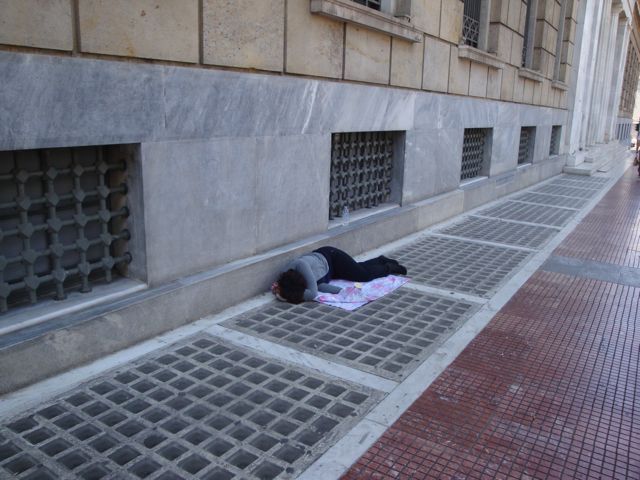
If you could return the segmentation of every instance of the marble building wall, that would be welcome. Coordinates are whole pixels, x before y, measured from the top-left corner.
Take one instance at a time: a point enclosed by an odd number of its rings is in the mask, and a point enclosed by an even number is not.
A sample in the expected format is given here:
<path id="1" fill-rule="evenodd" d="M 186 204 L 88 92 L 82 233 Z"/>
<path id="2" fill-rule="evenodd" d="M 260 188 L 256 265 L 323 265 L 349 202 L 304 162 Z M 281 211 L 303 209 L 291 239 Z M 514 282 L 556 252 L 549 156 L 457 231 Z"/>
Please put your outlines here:
<path id="1" fill-rule="evenodd" d="M 0 50 L 26 47 L 46 54 L 71 55 L 83 58 L 142 59 L 155 62 L 175 62 L 196 68 L 225 68 L 268 71 L 281 74 L 309 76 L 375 84 L 563 108 L 567 106 L 566 84 L 570 80 L 578 0 L 567 0 L 568 6 L 563 13 L 561 0 L 537 0 L 534 26 L 534 64 L 529 72 L 521 68 L 527 5 L 526 0 L 482 0 L 486 12 L 481 29 L 482 44 L 475 48 L 461 45 L 464 0 L 410 0 L 410 12 L 380 13 L 346 0 L 132 0 L 0 0 Z M 555 69 L 555 57 L 561 57 L 559 72 Z M 561 41 L 557 41 L 559 31 L 563 33 Z"/>

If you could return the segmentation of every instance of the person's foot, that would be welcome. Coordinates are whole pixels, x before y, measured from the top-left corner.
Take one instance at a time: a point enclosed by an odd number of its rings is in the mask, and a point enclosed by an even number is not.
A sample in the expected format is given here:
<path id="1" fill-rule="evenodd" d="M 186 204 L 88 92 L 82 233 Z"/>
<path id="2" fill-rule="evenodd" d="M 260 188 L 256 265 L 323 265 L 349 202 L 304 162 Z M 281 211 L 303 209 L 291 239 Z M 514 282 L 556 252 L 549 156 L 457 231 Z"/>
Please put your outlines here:
<path id="1" fill-rule="evenodd" d="M 397 263 L 388 263 L 389 270 L 390 274 L 395 274 L 406 275 L 407 271 L 406 267 L 403 266 L 396 262 Z"/>
<path id="2" fill-rule="evenodd" d="M 379 256 L 379 257 L 383 262 L 383 263 L 399 265 L 399 263 L 397 260 L 393 259 L 391 259 L 382 255 Z"/>

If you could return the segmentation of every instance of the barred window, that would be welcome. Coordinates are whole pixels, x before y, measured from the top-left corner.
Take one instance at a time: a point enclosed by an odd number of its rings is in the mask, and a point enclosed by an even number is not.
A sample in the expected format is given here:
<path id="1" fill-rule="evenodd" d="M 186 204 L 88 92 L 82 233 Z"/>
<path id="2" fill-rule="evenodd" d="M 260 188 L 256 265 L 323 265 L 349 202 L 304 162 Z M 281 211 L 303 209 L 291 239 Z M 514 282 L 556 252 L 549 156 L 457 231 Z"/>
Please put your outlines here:
<path id="1" fill-rule="evenodd" d="M 479 45 L 481 22 L 481 6 L 482 0 L 464 0 L 463 15 L 463 29 L 462 33 L 463 37 L 463 43 L 477 48 Z"/>
<path id="2" fill-rule="evenodd" d="M 116 272 L 116 267 L 126 265 L 132 259 L 126 251 L 129 234 L 125 227 L 128 210 L 125 204 L 127 191 L 125 161 L 108 157 L 107 152 L 110 147 L 84 147 L 0 152 L 0 311 L 4 312 L 15 306 L 26 303 L 36 303 L 40 298 L 51 297 L 62 300 L 70 290 L 90 291 L 95 282 L 111 281 Z"/>
<path id="3" fill-rule="evenodd" d="M 491 145 L 490 144 L 492 129 L 471 128 L 464 130 L 463 146 L 461 170 L 461 180 L 471 179 L 488 173 L 489 162 Z"/>
<path id="4" fill-rule="evenodd" d="M 368 7 L 379 11 L 381 10 L 381 0 L 351 0 L 354 1 L 354 2 Z"/>
<path id="5" fill-rule="evenodd" d="M 345 206 L 351 212 L 361 209 L 374 207 L 389 202 L 399 203 L 399 187 L 403 158 L 402 146 L 404 139 L 404 132 L 350 132 L 348 133 L 333 133 L 332 138 L 332 145 L 329 219 L 341 217 Z"/>
<path id="6" fill-rule="evenodd" d="M 560 144 L 561 132 L 562 127 L 560 125 L 552 126 L 550 145 L 549 155 L 559 155 Z"/>
<path id="7" fill-rule="evenodd" d="M 518 164 L 520 165 L 530 163 L 532 163 L 534 153 L 535 139 L 535 127 L 522 127 L 521 130 L 519 147 L 518 156 Z"/>

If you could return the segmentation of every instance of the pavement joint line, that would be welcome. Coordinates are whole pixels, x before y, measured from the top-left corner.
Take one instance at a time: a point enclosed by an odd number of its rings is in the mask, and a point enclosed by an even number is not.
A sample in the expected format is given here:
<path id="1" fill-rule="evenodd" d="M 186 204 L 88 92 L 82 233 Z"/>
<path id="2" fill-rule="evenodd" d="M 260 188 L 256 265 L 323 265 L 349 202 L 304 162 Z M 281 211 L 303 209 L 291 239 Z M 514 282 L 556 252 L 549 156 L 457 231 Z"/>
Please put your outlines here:
<path id="1" fill-rule="evenodd" d="M 31 408 L 40 403 L 63 393 L 113 368 L 125 365 L 147 354 L 200 332 L 214 325 L 243 313 L 271 302 L 273 297 L 269 292 L 224 310 L 215 315 L 204 317 L 194 322 L 154 338 L 104 357 L 90 363 L 10 393 L 0 398 L 0 420 L 7 419 Z"/>
<path id="2" fill-rule="evenodd" d="M 522 221 L 521 220 L 507 219 L 507 218 L 484 215 L 478 213 L 473 215 L 473 217 L 482 218 L 492 220 L 498 220 L 506 222 L 524 225 L 536 227 L 541 227 L 552 228 L 558 230 L 558 231 L 564 227 L 560 227 L 552 225 L 537 223 Z"/>
<path id="3" fill-rule="evenodd" d="M 403 285 L 403 288 L 411 289 L 425 293 L 442 296 L 458 300 L 462 300 L 480 304 L 487 303 L 488 299 L 485 298 L 459 292 L 448 290 L 438 288 L 416 283 L 410 282 Z"/>
<path id="4" fill-rule="evenodd" d="M 338 478 L 345 473 L 406 410 L 458 356 L 524 284 L 544 263 L 555 249 L 591 211 L 625 172 L 624 163 L 622 168 L 612 173 L 612 181 L 605 183 L 601 191 L 587 203 L 575 217 L 566 225 L 539 251 L 486 303 L 420 365 L 352 429 L 351 433 L 361 434 L 358 444 L 350 444 L 348 450 L 342 441 L 335 444 L 312 464 L 299 476 L 297 480 L 314 480 L 322 477 L 322 472 L 331 472 L 336 474 L 330 478 Z M 384 425 L 383 429 L 368 428 L 378 425 Z"/>
<path id="5" fill-rule="evenodd" d="M 531 248 L 513 245 L 477 239 L 441 233 L 432 233 L 431 235 L 440 237 L 466 241 L 474 243 L 496 247 L 509 248 L 526 252 L 533 253 L 540 250 Z M 495 218 L 489 217 L 484 217 L 488 219 L 495 220 Z"/>
<path id="6" fill-rule="evenodd" d="M 288 363 L 317 371 L 325 375 L 329 375 L 387 393 L 394 389 L 399 384 L 397 382 L 347 366 L 335 363 L 316 356 L 287 347 L 279 344 L 219 325 L 214 325 L 205 331 L 210 334 L 239 346 L 246 347 Z"/>
<path id="7" fill-rule="evenodd" d="M 640 288 L 640 269 L 632 267 L 603 262 L 556 255 L 548 258 L 546 262 L 542 265 L 541 269 L 545 271 L 559 273 L 584 278 L 600 280 L 611 283 L 615 283 L 632 287 Z"/>

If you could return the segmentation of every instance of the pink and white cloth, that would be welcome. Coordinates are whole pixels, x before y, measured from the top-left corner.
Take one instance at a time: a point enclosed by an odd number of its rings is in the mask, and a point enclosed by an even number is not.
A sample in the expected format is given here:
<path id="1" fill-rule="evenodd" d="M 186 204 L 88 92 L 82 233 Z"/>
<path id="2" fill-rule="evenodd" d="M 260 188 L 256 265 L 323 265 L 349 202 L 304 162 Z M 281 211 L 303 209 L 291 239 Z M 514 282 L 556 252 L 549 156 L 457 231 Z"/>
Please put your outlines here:
<path id="1" fill-rule="evenodd" d="M 344 280 L 333 280 L 329 283 L 343 289 L 337 294 L 321 293 L 315 298 L 317 302 L 351 311 L 355 310 L 360 307 L 372 301 L 382 297 L 400 287 L 410 280 L 404 277 L 391 275 L 376 279 L 369 282 L 355 282 Z"/>

